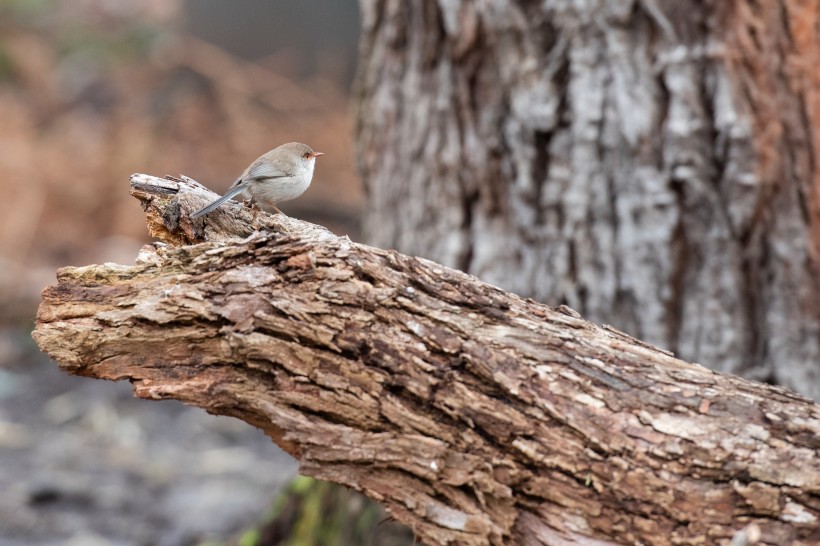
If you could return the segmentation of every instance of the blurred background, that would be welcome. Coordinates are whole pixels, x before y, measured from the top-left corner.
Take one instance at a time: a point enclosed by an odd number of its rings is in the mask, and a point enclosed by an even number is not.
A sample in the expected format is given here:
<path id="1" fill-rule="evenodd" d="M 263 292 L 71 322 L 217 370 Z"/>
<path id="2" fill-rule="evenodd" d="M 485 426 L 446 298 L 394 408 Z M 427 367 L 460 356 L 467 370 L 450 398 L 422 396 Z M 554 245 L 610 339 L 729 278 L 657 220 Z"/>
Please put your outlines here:
<path id="1" fill-rule="evenodd" d="M 253 158 L 282 143 L 301 140 L 322 153 L 311 188 L 300 200 L 281 207 L 286 213 L 323 224 L 338 233 L 358 238 L 362 193 L 353 164 L 349 96 L 357 52 L 358 18 L 356 1 L 156 0 L 74 0 L 0 0 L 0 187 L 5 198 L 0 201 L 0 460 L 0 545 L 63 544 L 141 544 L 178 545 L 237 540 L 236 534 L 265 515 L 278 488 L 296 474 L 296 464 L 258 431 L 239 421 L 215 417 L 177 403 L 134 401 L 128 384 L 109 384 L 66 376 L 38 352 L 30 337 L 41 288 L 54 282 L 57 267 L 107 262 L 130 264 L 147 237 L 142 208 L 128 193 L 130 173 L 188 175 L 221 194 Z"/>

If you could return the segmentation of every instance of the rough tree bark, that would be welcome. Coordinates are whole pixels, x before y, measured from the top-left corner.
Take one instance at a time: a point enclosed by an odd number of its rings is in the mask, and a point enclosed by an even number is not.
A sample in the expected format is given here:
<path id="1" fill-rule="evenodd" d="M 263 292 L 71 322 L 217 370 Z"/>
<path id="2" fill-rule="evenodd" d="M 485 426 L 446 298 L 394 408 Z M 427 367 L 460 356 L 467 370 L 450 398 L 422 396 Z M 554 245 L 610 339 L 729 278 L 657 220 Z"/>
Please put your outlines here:
<path id="1" fill-rule="evenodd" d="M 552 1 L 486 2 L 475 0 L 364 0 L 357 127 L 360 166 L 369 196 L 366 231 L 372 244 L 420 255 L 469 272 L 506 289 L 552 304 L 567 303 L 591 320 L 611 323 L 631 334 L 718 369 L 784 384 L 820 400 L 820 140 L 815 135 L 820 125 L 820 10 L 817 3 L 801 0 L 698 2 L 692 0 Z"/>
<path id="2" fill-rule="evenodd" d="M 816 544 L 820 539 L 820 406 L 787 390 L 709 371 L 612 329 L 587 322 L 568 307 L 554 308 L 506 293 L 471 276 L 422 259 L 357 244 L 302 221 L 251 213 L 232 203 L 193 224 L 188 215 L 214 196 L 189 180 L 174 181 L 134 175 L 131 190 L 145 204 L 151 232 L 166 243 L 145 246 L 135 266 L 105 265 L 60 269 L 57 286 L 45 289 L 34 336 L 40 346 L 70 373 L 132 382 L 138 397 L 172 398 L 253 423 L 301 462 L 301 472 L 355 488 L 378 500 L 428 544 L 725 544 L 741 529 L 769 544 Z"/>

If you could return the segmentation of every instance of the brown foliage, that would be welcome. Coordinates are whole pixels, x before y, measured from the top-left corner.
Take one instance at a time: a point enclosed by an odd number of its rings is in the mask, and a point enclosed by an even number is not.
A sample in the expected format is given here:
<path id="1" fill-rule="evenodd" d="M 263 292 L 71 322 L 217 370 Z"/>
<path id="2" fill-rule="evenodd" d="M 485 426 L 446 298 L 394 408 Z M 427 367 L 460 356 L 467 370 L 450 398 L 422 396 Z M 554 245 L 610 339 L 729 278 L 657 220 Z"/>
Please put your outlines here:
<path id="1" fill-rule="evenodd" d="M 361 192 L 353 168 L 350 132 L 348 128 L 346 91 L 339 84 L 321 79 L 298 82 L 232 56 L 214 46 L 185 35 L 169 33 L 136 52 L 105 40 L 67 55 L 64 42 L 51 33 L 20 27 L 0 33 L 0 51 L 5 61 L 4 82 L 0 82 L 0 143 L 0 190 L 7 196 L 0 208 L 0 283 L 0 300 L 7 301 L 6 315 L 28 315 L 40 287 L 52 278 L 54 265 L 92 261 L 130 261 L 147 236 L 139 209 L 128 195 L 127 176 L 134 171 L 190 175 L 218 192 L 225 189 L 250 160 L 283 142 L 301 140 L 324 152 L 311 189 L 299 202 L 283 209 L 301 216 L 322 215 L 324 221 L 342 232 L 354 231 Z"/>

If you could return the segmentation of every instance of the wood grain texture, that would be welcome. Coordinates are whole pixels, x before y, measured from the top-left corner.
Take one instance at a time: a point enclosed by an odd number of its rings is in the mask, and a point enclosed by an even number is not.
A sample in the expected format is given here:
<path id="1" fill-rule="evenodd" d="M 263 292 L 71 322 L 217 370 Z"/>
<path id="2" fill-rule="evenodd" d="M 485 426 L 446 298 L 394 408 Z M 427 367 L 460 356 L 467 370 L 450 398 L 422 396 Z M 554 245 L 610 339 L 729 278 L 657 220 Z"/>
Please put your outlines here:
<path id="1" fill-rule="evenodd" d="M 350 486 L 378 501 L 429 544 L 726 544 L 741 529 L 757 524 L 764 544 L 811 544 L 820 542 L 820 407 L 787 390 L 709 371 L 615 330 L 588 322 L 568 307 L 554 308 L 514 295 L 433 262 L 359 244 L 298 220 L 260 213 L 255 221 L 267 230 L 254 233 L 251 213 L 234 204 L 192 224 L 187 215 L 211 197 L 195 183 L 134 175 L 131 190 L 144 204 L 152 232 L 166 242 L 146 246 L 133 267 L 109 264 L 59 270 L 58 285 L 45 289 L 33 337 L 68 372 L 98 378 L 132 381 L 136 396 L 152 399 L 174 398 L 216 414 L 233 415 L 263 429 L 273 440 L 299 460 L 302 473 Z"/>
<path id="2" fill-rule="evenodd" d="M 357 142 L 359 163 L 368 194 L 365 227 L 368 242 L 457 267 L 505 289 L 555 305 L 567 303 L 589 319 L 607 323 L 711 368 L 786 385 L 820 401 L 820 140 L 817 136 L 820 125 L 820 6 L 804 0 L 700 2 L 685 0 L 518 2 L 364 0 L 361 4 L 363 27 L 357 98 Z"/>

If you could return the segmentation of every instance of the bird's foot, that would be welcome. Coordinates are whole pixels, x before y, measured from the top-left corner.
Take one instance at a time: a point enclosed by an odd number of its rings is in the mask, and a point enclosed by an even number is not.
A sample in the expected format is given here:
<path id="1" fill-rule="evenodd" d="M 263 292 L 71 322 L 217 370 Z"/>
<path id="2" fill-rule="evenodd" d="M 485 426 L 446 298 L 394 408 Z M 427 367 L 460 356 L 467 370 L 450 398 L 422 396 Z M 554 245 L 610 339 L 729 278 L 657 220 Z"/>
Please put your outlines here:
<path id="1" fill-rule="evenodd" d="M 255 227 L 256 223 L 257 217 L 261 209 L 259 208 L 257 200 L 253 196 L 249 199 L 244 199 L 243 205 L 249 209 L 252 214 L 251 225 Z"/>

